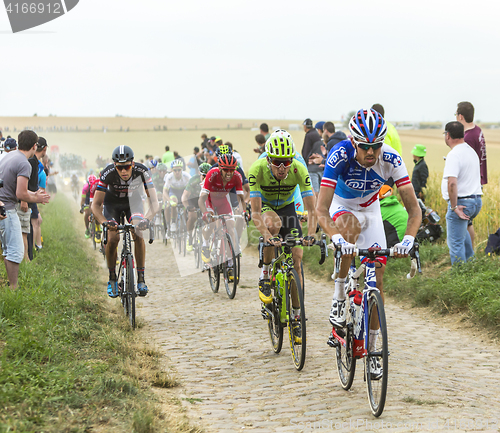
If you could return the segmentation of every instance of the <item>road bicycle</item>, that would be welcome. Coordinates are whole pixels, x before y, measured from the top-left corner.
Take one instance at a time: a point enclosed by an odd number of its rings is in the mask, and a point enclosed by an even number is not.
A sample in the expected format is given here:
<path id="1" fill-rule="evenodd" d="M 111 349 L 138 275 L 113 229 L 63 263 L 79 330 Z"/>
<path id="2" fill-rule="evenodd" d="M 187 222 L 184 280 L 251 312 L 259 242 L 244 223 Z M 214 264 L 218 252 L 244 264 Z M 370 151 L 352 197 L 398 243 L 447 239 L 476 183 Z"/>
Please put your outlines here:
<path id="1" fill-rule="evenodd" d="M 118 292 L 125 314 L 128 318 L 132 329 L 136 329 L 136 319 L 135 298 L 139 295 L 134 281 L 134 273 L 135 263 L 132 251 L 132 232 L 135 230 L 140 230 L 139 227 L 132 224 L 126 221 L 123 214 L 120 218 L 120 223 L 117 227 L 118 233 L 122 235 L 122 248 L 120 257 L 120 261 L 118 273 Z M 154 237 L 154 228 L 152 224 L 141 230 L 149 230 L 149 244 L 153 243 Z M 103 244 L 107 244 L 108 227 L 104 224 L 103 237 Z"/>
<path id="2" fill-rule="evenodd" d="M 237 253 L 231 236 L 227 227 L 226 219 L 234 219 L 235 215 L 229 214 L 222 214 L 218 215 L 212 215 L 212 219 L 219 222 L 214 229 L 210 243 L 211 257 L 210 263 L 205 265 L 206 271 L 207 269 L 211 288 L 214 293 L 218 292 L 220 284 L 220 276 L 222 275 L 228 297 L 232 300 L 235 296 L 240 274 L 239 266 L 240 267 L 239 253 Z M 229 267 L 228 260 L 232 260 L 233 265 Z M 238 239 L 236 233 L 234 233 L 234 239 Z M 230 272 L 232 272 L 232 281 L 230 278 Z"/>
<path id="3" fill-rule="evenodd" d="M 196 209 L 197 217 L 193 231 L 192 238 L 192 244 L 194 256 L 195 265 L 197 269 L 202 267 L 202 260 L 201 255 L 202 247 L 203 243 L 202 230 L 205 224 L 202 218 L 202 214 L 200 209 Z"/>
<path id="4" fill-rule="evenodd" d="M 280 353 L 283 341 L 283 328 L 288 327 L 290 347 L 295 368 L 300 371 L 304 367 L 306 355 L 306 319 L 303 287 L 302 281 L 294 267 L 292 252 L 292 248 L 303 244 L 303 240 L 290 237 L 281 242 L 281 246 L 277 247 L 272 244 L 264 242 L 264 237 L 259 238 L 259 268 L 263 267 L 263 255 L 264 247 L 274 246 L 275 252 L 275 257 L 271 262 L 269 270 L 273 297 L 272 303 L 262 305 L 262 316 L 268 323 L 268 328 L 274 352 Z M 314 245 L 320 245 L 321 255 L 319 265 L 323 264 L 327 255 L 326 237 L 323 233 L 321 240 L 315 240 Z M 293 299 L 296 295 L 300 309 L 300 317 L 295 317 L 293 313 Z"/>
<path id="5" fill-rule="evenodd" d="M 349 303 L 346 307 L 346 325 L 342 328 L 333 327 L 332 332 L 328 341 L 328 345 L 336 349 L 336 364 L 341 385 L 346 391 L 351 388 L 354 378 L 357 360 L 364 358 L 364 379 L 367 385 L 367 393 L 372 414 L 378 418 L 383 412 L 387 393 L 389 352 L 385 311 L 382 298 L 379 290 L 376 286 L 376 257 L 394 256 L 394 249 L 382 249 L 376 247 L 365 249 L 355 249 L 355 256 L 366 256 L 357 270 L 353 259 L 346 281 L 346 299 Z M 421 273 L 419 253 L 419 246 L 416 242 L 410 254 L 412 258 L 410 272 L 406 278 L 412 278 L 417 271 Z M 339 272 L 342 254 L 340 245 L 335 245 L 335 275 Z M 359 278 L 364 272 L 364 285 L 363 292 L 359 292 Z"/>

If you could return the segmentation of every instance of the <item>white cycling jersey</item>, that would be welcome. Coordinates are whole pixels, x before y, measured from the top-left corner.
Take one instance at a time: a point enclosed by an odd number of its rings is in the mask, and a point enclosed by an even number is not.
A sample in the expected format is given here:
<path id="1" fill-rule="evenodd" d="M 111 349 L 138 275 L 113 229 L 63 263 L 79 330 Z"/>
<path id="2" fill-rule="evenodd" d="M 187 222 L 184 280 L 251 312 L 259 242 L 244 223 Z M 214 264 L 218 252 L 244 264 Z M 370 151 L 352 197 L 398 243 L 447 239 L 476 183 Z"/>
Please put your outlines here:
<path id="1" fill-rule="evenodd" d="M 167 189 L 167 191 L 173 190 L 178 191 L 183 191 L 189 181 L 190 176 L 187 172 L 183 171 L 180 179 L 176 178 L 174 173 L 169 173 L 165 175 L 164 189 Z"/>

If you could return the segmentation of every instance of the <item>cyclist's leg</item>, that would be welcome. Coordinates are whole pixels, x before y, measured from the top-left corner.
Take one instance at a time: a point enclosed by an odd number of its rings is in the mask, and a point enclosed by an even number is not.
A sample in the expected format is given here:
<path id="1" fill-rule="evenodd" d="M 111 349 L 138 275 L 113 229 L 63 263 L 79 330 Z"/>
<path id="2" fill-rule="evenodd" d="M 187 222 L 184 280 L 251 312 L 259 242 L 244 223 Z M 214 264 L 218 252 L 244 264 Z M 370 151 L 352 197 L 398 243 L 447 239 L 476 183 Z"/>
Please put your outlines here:
<path id="1" fill-rule="evenodd" d="M 336 327 L 341 327 L 345 326 L 346 318 L 346 304 L 345 281 L 354 255 L 346 255 L 342 257 L 340 270 L 335 282 L 335 286 L 330 314 L 330 323 Z M 340 204 L 336 204 L 332 217 L 337 229 L 344 239 L 349 243 L 356 244 L 362 231 L 364 221 L 364 217 L 362 213 L 351 210 Z"/>
<path id="2" fill-rule="evenodd" d="M 263 265 L 261 269 L 261 273 L 259 279 L 259 299 L 265 304 L 271 304 L 273 297 L 272 299 L 270 276 L 270 265 L 274 255 L 274 247 L 265 247 L 263 253 Z M 268 206 L 264 205 L 262 208 L 262 219 L 264 224 L 272 235 L 273 237 L 279 234 L 282 224 L 280 217 L 275 211 Z"/>

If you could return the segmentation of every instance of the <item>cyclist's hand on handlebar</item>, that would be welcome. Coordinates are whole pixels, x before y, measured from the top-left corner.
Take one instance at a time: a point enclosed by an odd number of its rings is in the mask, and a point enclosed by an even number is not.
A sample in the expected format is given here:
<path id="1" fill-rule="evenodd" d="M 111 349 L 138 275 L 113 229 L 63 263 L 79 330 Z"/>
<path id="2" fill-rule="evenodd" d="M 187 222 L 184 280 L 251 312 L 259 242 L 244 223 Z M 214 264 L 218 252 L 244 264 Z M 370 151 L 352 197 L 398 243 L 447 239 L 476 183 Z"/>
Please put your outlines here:
<path id="1" fill-rule="evenodd" d="M 341 245 L 341 251 L 343 255 L 349 255 L 353 254 L 356 247 L 355 245 L 348 242 L 339 234 L 336 234 L 331 237 L 332 242 L 337 245 Z"/>
<path id="2" fill-rule="evenodd" d="M 79 214 L 83 214 L 84 212 L 84 205 L 82 205 L 79 212 L 81 213 Z"/>
<path id="3" fill-rule="evenodd" d="M 268 243 L 278 247 L 281 246 L 281 242 L 282 242 L 281 238 L 277 235 L 276 236 L 272 236 L 271 233 L 268 233 L 264 238 L 265 243 Z"/>
<path id="4" fill-rule="evenodd" d="M 414 237 L 410 235 L 405 235 L 402 241 L 394 246 L 394 256 L 398 258 L 405 257 L 407 257 L 414 243 Z"/>
<path id="5" fill-rule="evenodd" d="M 107 230 L 116 231 L 117 229 L 117 225 L 118 225 L 116 221 L 114 220 L 107 220 L 103 225 L 109 229 Z"/>
<path id="6" fill-rule="evenodd" d="M 207 211 L 203 214 L 202 218 L 205 222 L 209 223 L 211 222 L 213 213 Z"/>
<path id="7" fill-rule="evenodd" d="M 306 246 L 310 246 L 314 245 L 315 240 L 314 236 L 305 236 L 303 239 L 303 245 Z"/>
<path id="8" fill-rule="evenodd" d="M 149 228 L 150 222 L 147 218 L 143 218 L 137 225 L 137 229 L 142 230 L 146 230 Z"/>

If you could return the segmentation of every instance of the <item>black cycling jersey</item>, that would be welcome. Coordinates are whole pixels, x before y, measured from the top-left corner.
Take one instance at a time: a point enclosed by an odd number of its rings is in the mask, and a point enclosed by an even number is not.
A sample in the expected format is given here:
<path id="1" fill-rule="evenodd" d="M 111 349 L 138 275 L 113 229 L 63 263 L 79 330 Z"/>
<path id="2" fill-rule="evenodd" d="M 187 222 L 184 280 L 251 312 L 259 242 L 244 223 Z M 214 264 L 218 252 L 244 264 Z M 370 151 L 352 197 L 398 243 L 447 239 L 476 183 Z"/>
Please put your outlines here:
<path id="1" fill-rule="evenodd" d="M 131 196 L 135 192 L 140 194 L 143 189 L 149 189 L 154 188 L 153 182 L 151 178 L 150 172 L 145 165 L 136 162 L 132 169 L 132 174 L 129 180 L 125 181 L 120 177 L 113 163 L 108 164 L 103 170 L 97 187 L 96 191 L 100 191 L 105 192 L 109 195 L 113 195 L 117 198 L 125 199 Z"/>

